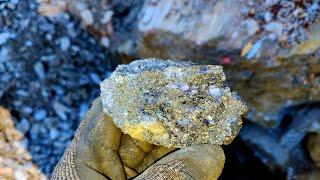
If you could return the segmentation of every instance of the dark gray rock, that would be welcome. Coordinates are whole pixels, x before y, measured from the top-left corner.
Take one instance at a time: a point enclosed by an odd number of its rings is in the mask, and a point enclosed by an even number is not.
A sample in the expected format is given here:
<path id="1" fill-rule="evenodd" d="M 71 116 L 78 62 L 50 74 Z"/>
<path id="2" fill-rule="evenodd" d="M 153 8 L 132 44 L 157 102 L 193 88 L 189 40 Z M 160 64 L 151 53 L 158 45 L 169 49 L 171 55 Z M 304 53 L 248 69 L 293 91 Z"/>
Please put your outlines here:
<path id="1" fill-rule="evenodd" d="M 8 32 L 1 32 L 0 35 L 0 46 L 5 44 L 7 41 L 8 39 L 9 41 L 9 39 L 11 36 L 12 35 Z"/>
<path id="2" fill-rule="evenodd" d="M 49 135 L 50 133 L 50 139 L 54 140 L 61 135 L 62 137 L 63 135 L 64 134 L 60 134 L 60 132 L 56 129 L 51 129 Z"/>
<path id="3" fill-rule="evenodd" d="M 303 146 L 303 140 L 308 133 L 320 133 L 320 103 L 310 103 L 308 104 L 304 104 L 293 106 L 283 110 L 280 124 L 274 128 L 267 128 L 257 124 L 247 123 L 240 133 L 241 138 L 250 146 L 252 147 L 255 154 L 267 166 L 273 169 L 280 168 L 289 173 L 295 174 L 310 170 L 313 167 L 308 154 Z"/>
<path id="4" fill-rule="evenodd" d="M 92 81 L 97 84 L 100 84 L 101 82 L 101 80 L 98 74 L 94 73 L 89 73 L 89 76 Z"/>
<path id="5" fill-rule="evenodd" d="M 37 62 L 34 66 L 33 68 L 36 73 L 40 79 L 44 79 L 45 77 L 45 72 L 43 64 L 41 62 Z"/>
<path id="6" fill-rule="evenodd" d="M 27 119 L 23 118 L 16 126 L 19 131 L 23 134 L 26 134 L 29 130 L 31 125 L 29 121 Z"/>
<path id="7" fill-rule="evenodd" d="M 34 116 L 34 118 L 38 121 L 40 121 L 46 118 L 47 114 L 46 110 L 43 109 L 39 109 L 41 110 L 35 111 Z"/>
<path id="8" fill-rule="evenodd" d="M 60 44 L 60 49 L 63 51 L 67 51 L 69 48 L 71 44 L 69 37 L 62 37 L 59 42 Z"/>

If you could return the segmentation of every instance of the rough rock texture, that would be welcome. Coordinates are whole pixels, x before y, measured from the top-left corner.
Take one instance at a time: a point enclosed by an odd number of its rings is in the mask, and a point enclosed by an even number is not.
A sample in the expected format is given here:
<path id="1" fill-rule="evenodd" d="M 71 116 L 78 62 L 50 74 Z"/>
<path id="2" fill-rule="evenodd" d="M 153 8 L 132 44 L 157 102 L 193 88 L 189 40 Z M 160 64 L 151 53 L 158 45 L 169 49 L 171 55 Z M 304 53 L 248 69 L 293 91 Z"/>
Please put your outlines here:
<path id="1" fill-rule="evenodd" d="M 248 119 L 257 122 L 267 124 L 273 124 L 279 111 L 284 106 L 295 104 L 308 100 L 319 100 L 316 89 L 319 84 L 318 69 L 311 66 L 319 66 L 319 61 L 308 59 L 298 62 L 290 59 L 280 62 L 275 58 L 311 54 L 317 58 L 320 54 L 320 34 L 319 27 L 320 15 L 319 1 L 297 1 L 293 2 L 285 0 L 273 1 L 256 1 L 248 0 L 234 1 L 230 0 L 224 1 L 212 0 L 206 1 L 202 0 L 198 1 L 189 0 L 185 1 L 157 1 L 148 0 L 139 2 L 144 5 L 139 9 L 138 5 L 127 13 L 132 14 L 139 13 L 136 24 L 136 31 L 130 31 L 134 38 L 118 38 L 123 43 L 117 42 L 117 51 L 123 56 L 122 61 L 126 62 L 133 57 L 155 57 L 167 59 L 186 59 L 195 60 L 199 59 L 211 63 L 219 63 L 227 65 L 233 64 L 232 74 L 228 74 L 235 88 L 246 100 L 250 109 Z M 86 0 L 81 1 L 94 7 L 97 3 Z M 260 58 L 258 63 L 250 59 Z M 249 60 L 239 59 L 239 55 Z M 274 81 L 278 84 L 269 86 Z M 100 27 L 100 31 L 106 30 Z M 309 86 L 309 90 L 304 86 Z"/>
<path id="2" fill-rule="evenodd" d="M 236 1 L 229 0 L 223 1 L 214 0 L 186 1 L 154 1 L 146 0 L 142 9 L 137 24 L 137 28 L 140 33 L 141 38 L 138 42 L 137 49 L 139 57 L 153 57 L 183 60 L 183 59 L 198 60 L 211 64 L 222 64 L 227 66 L 232 65 L 229 76 L 233 88 L 238 91 L 240 95 L 244 97 L 249 107 L 248 119 L 261 123 L 274 123 L 279 112 L 283 106 L 299 103 L 308 100 L 319 100 L 319 57 L 320 37 L 319 24 L 320 18 L 319 13 L 320 7 L 314 10 L 310 7 L 318 7 L 320 1 L 307 2 L 303 5 L 285 0 L 275 1 L 252 1 L 248 0 Z M 315 58 L 310 57 L 298 60 L 292 56 L 311 54 L 313 53 Z M 302 16 L 299 18 L 292 14 L 293 10 Z M 291 57 L 281 62 L 276 58 Z M 265 14 L 270 17 L 264 18 Z"/>
<path id="3" fill-rule="evenodd" d="M 138 46 L 139 55 L 142 57 L 153 57 L 177 59 L 207 59 L 209 54 L 214 56 L 220 51 L 231 51 L 236 49 L 240 49 L 247 37 L 241 31 L 241 25 L 240 6 L 239 2 L 230 0 L 222 1 L 211 0 L 207 1 L 202 0 L 198 1 L 178 1 L 174 0 L 164 1 L 159 1 L 155 2 L 150 0 L 146 0 L 142 9 L 137 24 L 137 28 L 141 35 L 141 42 Z"/>
<path id="4" fill-rule="evenodd" d="M 318 24 L 320 19 L 319 12 L 319 1 L 297 1 L 293 2 L 285 0 L 273 1 L 259 1 L 243 0 L 239 1 L 229 0 L 202 0 L 196 1 L 192 0 L 182 1 L 173 0 L 165 1 L 160 1 L 146 0 L 140 14 L 137 24 L 137 28 L 141 35 L 141 42 L 138 46 L 140 56 L 147 57 L 158 55 L 155 57 L 181 59 L 192 58 L 205 60 L 209 60 L 216 55 L 223 52 L 236 53 L 240 53 L 248 59 L 257 58 L 262 58 L 285 57 L 297 54 L 309 54 L 318 49 L 320 45 Z M 310 45 L 305 45 L 306 41 Z M 308 41 L 309 38 L 312 42 Z"/>
<path id="5" fill-rule="evenodd" d="M 283 108 L 295 105 L 309 101 L 320 101 L 320 60 L 315 57 L 296 57 L 294 58 L 277 60 L 276 64 L 270 65 L 260 61 L 255 61 L 251 62 L 247 61 L 236 61 L 229 66 L 225 67 L 225 71 L 229 80 L 230 87 L 234 89 L 243 97 L 249 108 L 249 111 L 246 116 L 250 121 L 269 127 L 276 127 L 281 121 L 281 113 Z"/>
<path id="6" fill-rule="evenodd" d="M 117 38 L 110 38 L 115 49 L 121 53 L 133 55 L 136 50 L 141 57 L 155 57 L 177 59 L 196 59 L 209 60 L 213 57 L 224 52 L 240 54 L 248 59 L 259 58 L 287 57 L 294 55 L 309 54 L 315 52 L 320 46 L 319 35 L 320 7 L 319 0 L 307 1 L 297 1 L 279 0 L 275 1 L 231 0 L 201 0 L 197 1 L 191 0 L 182 1 L 172 0 L 164 0 L 156 1 L 152 0 L 126 1 L 105 0 L 101 1 L 93 0 L 70 1 L 60 0 L 38 0 L 40 4 L 40 13 L 44 11 L 46 16 L 52 17 L 60 12 L 66 10 L 77 16 L 88 30 L 99 38 L 115 34 Z"/>
<path id="7" fill-rule="evenodd" d="M 117 59 L 112 60 L 107 49 L 99 45 L 99 41 L 82 28 L 76 18 L 69 13 L 61 13 L 55 18 L 44 17 L 37 13 L 38 3 L 34 0 L 4 0 L 0 0 L 0 40 L 3 34 L 10 34 L 5 43 L 0 45 L 0 105 L 5 107 L 12 112 L 13 120 L 18 130 L 25 136 L 24 143 L 32 158 L 33 162 L 38 165 L 42 172 L 50 176 L 54 167 L 71 141 L 80 121 L 90 106 L 90 102 L 100 95 L 99 83 L 111 73 L 117 64 Z"/>
<path id="8" fill-rule="evenodd" d="M 68 10 L 79 18 L 83 26 L 87 27 L 89 31 L 95 33 L 101 37 L 104 36 L 111 35 L 113 34 L 112 17 L 113 16 L 112 5 L 109 0 L 90 0 L 92 1 L 84 0 L 73 0 L 68 2 Z"/>
<path id="9" fill-rule="evenodd" d="M 101 93 L 104 111 L 112 117 L 116 125 L 121 128 L 123 132 L 141 140 L 145 140 L 153 144 L 162 145 L 168 147 L 182 147 L 197 144 L 207 143 L 214 144 L 229 144 L 240 130 L 242 122 L 240 116 L 246 111 L 246 107 L 236 94 L 230 91 L 229 87 L 224 87 L 223 83 L 226 79 L 221 66 L 205 65 L 197 65 L 187 62 L 166 61 L 154 59 L 148 59 L 132 62 L 131 64 L 119 66 L 109 79 L 105 80 L 101 85 Z"/>
<path id="10" fill-rule="evenodd" d="M 69 11 L 77 17 L 78 17 L 83 27 L 87 27 L 91 32 L 95 33 L 96 31 L 97 35 L 104 36 L 109 35 L 113 33 L 112 20 L 113 13 L 111 3 L 107 0 L 89 0 L 91 1 L 85 0 L 38 0 L 39 4 L 40 4 L 38 10 L 40 14 L 49 17 L 55 17 L 62 13 L 62 12 Z"/>
<path id="11" fill-rule="evenodd" d="M 149 57 L 183 60 L 183 59 L 196 60 L 211 64 L 221 64 L 231 67 L 228 76 L 231 82 L 231 87 L 238 91 L 240 95 L 244 97 L 249 107 L 248 119 L 263 124 L 274 124 L 279 112 L 284 106 L 293 105 L 306 101 L 312 101 L 319 100 L 319 60 L 320 54 L 319 1 L 297 1 L 293 2 L 285 0 L 273 1 L 256 1 L 246 0 L 236 1 L 228 0 L 224 1 L 212 0 L 207 1 L 203 0 L 197 1 L 190 0 L 184 1 L 171 0 L 167 1 L 158 1 L 146 0 L 138 17 L 134 39 L 129 38 L 118 48 L 118 52 L 131 56 L 140 58 Z M 310 55 L 306 58 L 298 59 L 297 56 Z M 126 64 L 128 57 L 123 60 Z M 287 58 L 282 61 L 278 58 Z"/>
<path id="12" fill-rule="evenodd" d="M 82 27 L 96 37 L 104 47 L 118 50 L 119 52 L 124 51 L 131 46 L 131 42 L 129 43 L 122 43 L 129 39 L 134 39 L 134 37 L 138 37 L 134 33 L 130 33 L 134 30 L 136 20 L 144 1 L 144 0 L 72 0 L 37 0 L 39 3 L 38 13 L 42 15 L 50 18 L 51 19 L 56 18 L 67 12 L 72 15 L 78 19 Z"/>
<path id="13" fill-rule="evenodd" d="M 32 163 L 32 158 L 25 148 L 23 144 L 23 134 L 18 131 L 14 128 L 14 124 L 8 111 L 0 106 L 0 179 L 9 179 L 7 180 L 16 179 L 26 179 L 43 180 L 47 179 L 45 175 Z"/>
<path id="14" fill-rule="evenodd" d="M 242 129 L 239 136 L 249 145 L 253 148 L 255 155 L 261 159 L 263 163 L 273 169 L 279 168 L 291 175 L 304 172 L 309 171 L 314 167 L 310 159 L 309 154 L 304 147 L 302 142 L 308 133 L 320 133 L 320 110 L 319 101 L 314 103 L 307 103 L 289 107 L 284 109 L 282 113 L 281 123 L 272 128 L 263 126 L 256 123 L 252 123 L 248 122 Z M 315 163 L 317 163 L 317 156 L 318 151 L 317 147 L 319 143 L 316 139 L 309 139 L 309 150 L 311 155 L 314 159 Z"/>
<path id="15" fill-rule="evenodd" d="M 264 124 L 273 125 L 280 110 L 285 106 L 295 104 L 309 100 L 319 100 L 319 67 L 319 60 L 306 58 L 299 62 L 290 58 L 280 62 L 275 59 L 279 57 L 290 57 L 300 55 L 313 54 L 317 58 L 320 54 L 320 34 L 319 27 L 320 15 L 319 1 L 289 1 L 285 0 L 273 1 L 254 1 L 248 0 L 234 1 L 230 0 L 224 1 L 213 0 L 207 1 L 202 0 L 198 1 L 189 0 L 184 2 L 175 0 L 165 1 L 159 1 L 145 0 L 142 9 L 138 12 L 134 7 L 131 13 L 139 13 L 134 38 L 127 38 L 118 48 L 118 52 L 125 54 L 125 60 L 130 59 L 126 55 L 175 59 L 200 59 L 212 63 L 233 64 L 232 74 L 228 74 L 234 87 L 246 100 L 250 109 L 247 119 Z M 239 55 L 249 59 L 260 58 L 259 62 L 239 59 Z M 96 3 L 85 2 L 91 6 L 96 6 Z M 132 51 L 135 47 L 137 43 L 136 54 Z"/>
<path id="16" fill-rule="evenodd" d="M 267 129 L 271 126 L 275 128 L 278 134 L 291 129 L 294 135 L 300 138 L 283 138 L 293 140 L 291 144 L 298 144 L 306 133 L 305 128 L 301 132 L 293 125 L 286 128 L 279 128 L 279 124 L 288 121 L 286 117 L 282 119 L 281 107 L 303 102 L 319 100 L 320 81 L 319 68 L 319 29 L 316 25 L 319 14 L 319 0 L 298 0 L 294 1 L 284 0 L 239 0 L 244 4 L 243 8 L 237 8 L 235 12 L 228 12 L 229 8 L 223 9 L 225 14 L 231 13 L 238 14 L 241 10 L 241 16 L 234 16 L 234 20 L 242 20 L 241 26 L 248 35 L 244 34 L 243 38 L 251 36 L 238 50 L 223 48 L 221 52 L 215 48 L 217 43 L 228 41 L 232 36 L 223 37 L 212 44 L 206 43 L 196 46 L 194 42 L 186 38 L 198 36 L 197 29 L 203 30 L 202 26 L 208 27 L 206 21 L 198 27 L 188 36 L 183 33 L 175 34 L 168 32 L 163 32 L 157 28 L 141 29 L 144 46 L 128 38 L 128 31 L 122 31 L 134 25 L 132 18 L 136 12 L 141 12 L 141 19 L 151 14 L 145 13 L 145 9 L 141 10 L 133 4 L 143 4 L 143 1 L 129 0 L 110 0 L 113 13 L 110 23 L 115 29 L 115 33 L 122 32 L 121 36 L 116 37 L 116 41 L 124 39 L 124 43 L 119 48 L 114 42 L 110 42 L 112 48 L 116 48 L 127 59 L 137 59 L 137 57 L 127 57 L 133 54 L 135 44 L 145 48 L 147 55 L 154 57 L 158 56 L 166 58 L 175 57 L 182 60 L 187 53 L 189 59 L 202 59 L 232 67 L 227 75 L 231 81 L 231 88 L 236 90 L 244 98 L 251 110 L 247 118 L 256 123 L 263 124 L 262 131 L 257 127 L 257 133 L 266 137 L 256 136 L 250 136 L 245 142 L 255 142 L 259 145 L 250 145 L 261 161 L 272 159 L 267 152 L 271 148 L 259 144 L 268 144 L 270 139 L 275 140 L 274 131 Z M 88 103 L 97 93 L 96 84 L 99 80 L 98 76 L 106 78 L 105 69 L 106 65 L 101 65 L 107 58 L 98 47 L 95 41 L 76 25 L 75 16 L 71 16 L 70 12 L 62 13 L 54 18 L 41 18 L 35 13 L 37 8 L 34 1 L 10 0 L 0 1 L 0 40 L 0 57 L 4 57 L 0 64 L 4 66 L 6 72 L 1 72 L 0 78 L 3 82 L 0 87 L 1 102 L 13 111 L 18 125 L 29 140 L 29 148 L 34 160 L 45 173 L 50 174 L 50 168 L 55 164 L 70 140 L 79 120 L 78 112 L 84 113 L 88 107 Z M 168 16 L 173 22 L 168 22 L 169 26 L 162 28 L 180 32 L 175 26 L 187 18 L 190 22 L 193 17 L 185 17 L 189 14 L 180 14 L 186 6 L 186 13 L 190 5 L 205 2 L 187 0 L 185 5 L 176 6 L 173 1 L 153 1 L 144 7 L 156 9 L 161 6 L 164 10 L 169 6 L 173 7 Z M 86 0 L 76 1 L 67 1 L 72 3 L 87 4 L 83 14 L 93 14 L 94 19 L 93 26 L 86 26 L 86 30 L 98 36 L 106 34 L 105 23 L 101 27 L 97 26 L 102 16 L 96 14 L 104 14 L 95 11 L 100 8 L 97 0 Z M 290 58 L 280 62 L 273 59 L 254 59 L 261 57 L 276 55 L 280 46 L 285 54 L 307 54 L 314 52 L 311 56 L 297 61 Z M 39 1 L 53 4 L 53 6 L 42 6 L 40 14 L 47 12 L 53 14 L 65 9 L 63 0 L 39 0 Z M 34 69 L 39 78 L 26 76 L 19 66 L 31 69 L 36 61 Z M 158 21 L 161 14 L 169 12 L 160 10 L 151 20 Z M 205 6 L 192 16 L 206 14 L 207 6 Z M 20 63 L 27 62 L 28 66 L 9 63 L 14 59 Z M 222 32 L 227 32 L 234 28 L 229 25 L 225 26 Z M 301 42 L 300 50 L 290 49 Z M 25 79 L 28 85 L 21 87 L 21 79 Z M 98 39 L 108 45 L 108 40 L 104 38 Z M 54 100 L 55 107 L 46 101 L 52 96 L 48 101 Z M 73 13 L 83 22 L 81 14 Z M 175 44 L 168 41 L 163 38 L 174 39 Z M 68 122 L 58 118 L 68 116 Z M 224 15 L 217 19 L 223 24 Z M 149 22 L 145 25 L 152 24 L 161 24 L 161 22 Z M 208 4 L 215 5 L 214 1 L 208 0 Z M 291 156 L 296 161 L 301 156 Z M 238 54 L 248 59 L 239 59 Z M 241 37 L 239 42 L 233 41 L 231 45 L 241 42 Z M 231 1 L 219 1 L 227 4 Z M 28 9 L 24 8 L 24 4 L 28 4 Z M 242 162 L 243 157 L 236 156 Z M 139 37 L 134 32 L 132 37 Z M 234 1 L 233 6 L 240 5 Z M 203 33 L 206 37 L 210 32 Z M 107 6 L 101 6 L 102 11 Z M 231 54 L 225 51 L 232 50 Z M 11 71 L 8 78 L 8 69 Z M 304 147 L 298 147 L 299 151 Z"/>

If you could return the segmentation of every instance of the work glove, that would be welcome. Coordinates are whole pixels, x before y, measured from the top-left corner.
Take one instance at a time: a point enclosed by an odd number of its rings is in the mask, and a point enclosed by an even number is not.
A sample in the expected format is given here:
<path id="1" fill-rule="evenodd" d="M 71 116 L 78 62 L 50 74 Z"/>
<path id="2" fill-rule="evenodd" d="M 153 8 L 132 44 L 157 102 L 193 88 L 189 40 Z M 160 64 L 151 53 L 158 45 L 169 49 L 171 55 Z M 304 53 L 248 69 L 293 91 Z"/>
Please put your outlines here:
<path id="1" fill-rule="evenodd" d="M 223 150 L 220 146 L 205 144 L 192 146 L 180 149 L 170 148 L 155 145 L 135 139 L 124 133 L 113 123 L 112 118 L 103 112 L 101 99 L 97 98 L 81 123 L 72 142 L 55 168 L 51 178 L 54 179 L 91 179 L 117 179 L 121 180 L 126 179 L 150 179 L 154 180 L 167 179 L 217 179 L 221 173 L 224 165 L 225 158 Z"/>

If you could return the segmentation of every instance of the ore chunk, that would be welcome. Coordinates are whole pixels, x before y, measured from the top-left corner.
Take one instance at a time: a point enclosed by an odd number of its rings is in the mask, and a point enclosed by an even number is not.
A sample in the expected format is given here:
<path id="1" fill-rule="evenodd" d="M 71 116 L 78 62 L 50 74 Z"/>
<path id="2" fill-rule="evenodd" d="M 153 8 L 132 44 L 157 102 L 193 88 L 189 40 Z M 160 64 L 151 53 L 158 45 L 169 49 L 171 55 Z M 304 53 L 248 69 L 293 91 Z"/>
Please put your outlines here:
<path id="1" fill-rule="evenodd" d="M 122 65 L 118 67 L 112 75 L 101 84 L 101 93 L 104 112 L 108 114 L 113 118 L 114 122 L 123 132 L 132 136 L 132 137 L 158 145 L 162 145 L 168 147 L 183 147 L 198 144 L 208 143 L 213 144 L 229 144 L 239 132 L 242 122 L 240 117 L 246 110 L 246 106 L 235 93 L 231 92 L 229 88 L 222 85 L 226 78 L 222 66 L 208 65 L 197 65 L 190 62 L 177 62 L 169 60 L 165 61 L 156 59 L 147 59 L 133 62 L 128 65 Z"/>

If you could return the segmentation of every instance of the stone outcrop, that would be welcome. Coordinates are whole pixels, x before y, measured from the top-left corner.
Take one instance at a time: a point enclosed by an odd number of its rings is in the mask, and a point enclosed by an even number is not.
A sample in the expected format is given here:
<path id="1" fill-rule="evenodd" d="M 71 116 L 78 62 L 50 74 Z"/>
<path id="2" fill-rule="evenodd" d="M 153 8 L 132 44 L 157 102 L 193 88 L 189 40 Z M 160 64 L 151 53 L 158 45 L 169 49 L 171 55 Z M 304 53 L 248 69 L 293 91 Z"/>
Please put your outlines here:
<path id="1" fill-rule="evenodd" d="M 140 32 L 141 40 L 137 48 L 141 57 L 155 57 L 178 59 L 195 59 L 210 60 L 217 55 L 225 53 L 236 53 L 248 59 L 260 58 L 263 59 L 273 59 L 279 57 L 289 57 L 295 55 L 301 55 L 310 54 L 316 51 L 320 46 L 319 17 L 319 5 L 317 1 L 305 2 L 302 5 L 297 2 L 279 1 L 257 2 L 246 0 L 236 1 L 230 0 L 218 1 L 220 0 L 180 1 L 175 0 L 163 1 L 158 1 L 146 0 L 138 18 L 137 27 L 138 32 Z"/>
<path id="2" fill-rule="evenodd" d="M 267 127 L 275 127 L 281 122 L 282 112 L 284 108 L 302 103 L 316 101 L 320 101 L 320 66 L 318 58 L 296 57 L 295 58 L 278 60 L 275 65 L 268 65 L 260 61 L 238 61 L 229 66 L 225 67 L 225 71 L 229 79 L 229 86 L 234 89 L 243 97 L 249 108 L 249 112 L 247 114 L 247 119 L 251 121 Z"/>

